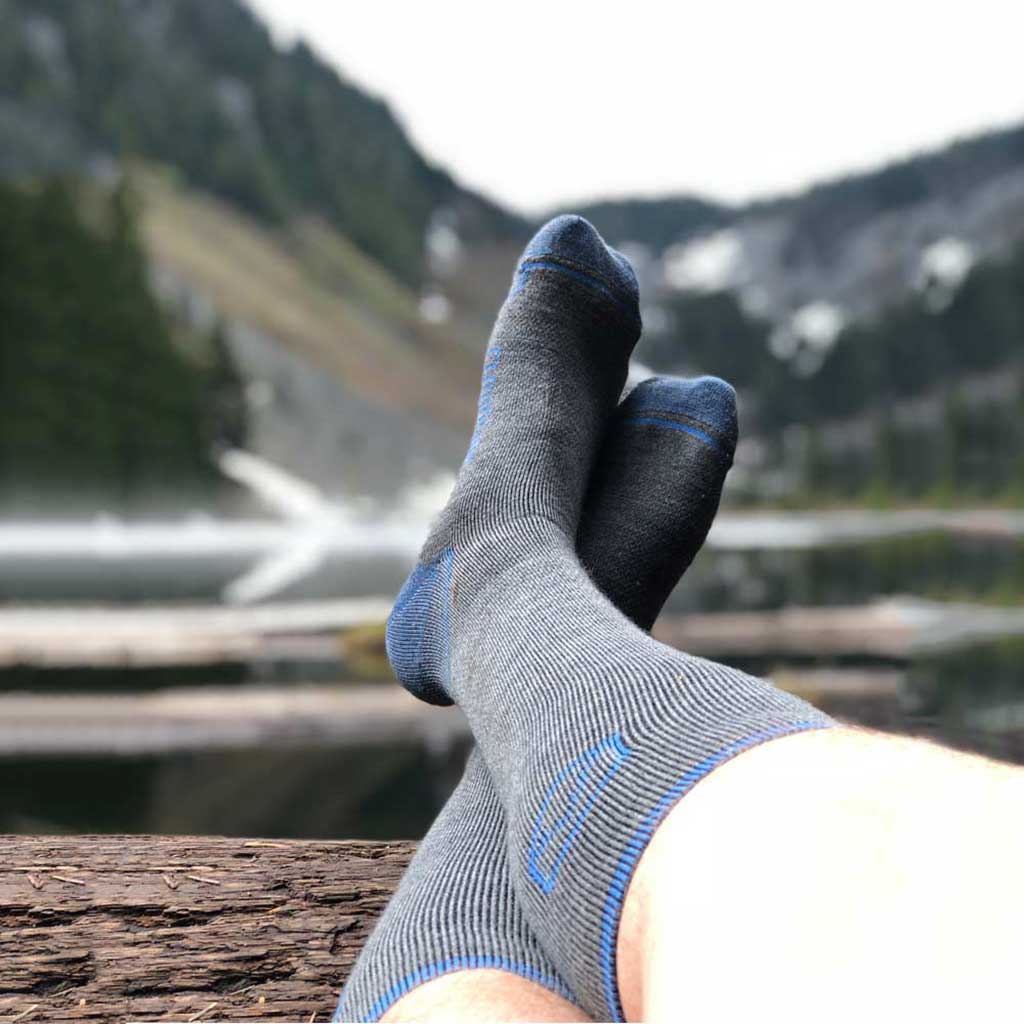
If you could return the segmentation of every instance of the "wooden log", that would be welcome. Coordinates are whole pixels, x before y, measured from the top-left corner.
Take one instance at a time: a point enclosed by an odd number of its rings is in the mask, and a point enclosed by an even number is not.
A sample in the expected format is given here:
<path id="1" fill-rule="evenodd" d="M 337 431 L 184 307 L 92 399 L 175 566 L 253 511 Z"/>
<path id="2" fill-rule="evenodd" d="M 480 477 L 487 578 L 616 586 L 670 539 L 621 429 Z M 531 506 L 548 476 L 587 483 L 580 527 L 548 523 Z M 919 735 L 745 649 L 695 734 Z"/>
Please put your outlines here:
<path id="1" fill-rule="evenodd" d="M 992 639 L 1024 635 L 1024 609 L 894 598 L 859 606 L 841 607 L 789 607 L 774 611 L 696 614 L 662 617 L 655 625 L 653 635 L 662 642 L 693 654 L 716 658 L 747 657 L 835 656 L 852 654 L 903 660 L 924 654 L 943 652 Z"/>
<path id="2" fill-rule="evenodd" d="M 392 603 L 384 597 L 260 605 L 253 607 L 200 606 L 82 607 L 0 607 L 0 667 L 29 666 L 48 668 L 81 666 L 133 667 L 219 664 L 226 661 L 250 661 L 274 655 L 282 637 L 289 640 L 321 638 L 322 644 L 312 652 L 316 657 L 338 657 L 343 651 L 337 635 L 347 629 L 384 624 Z M 302 659 L 310 654 L 308 647 L 300 652 Z"/>
<path id="3" fill-rule="evenodd" d="M 0 839 L 0 1021 L 48 1022 L 205 1021 L 329 1021 L 342 985 L 373 924 L 390 897 L 414 849 L 415 843 L 291 841 L 139 836 L 7 837 Z"/>
<path id="4" fill-rule="evenodd" d="M 469 732 L 463 715 L 456 708 L 432 708 L 395 684 L 307 685 L 297 684 L 283 686 L 187 687 L 128 694 L 64 694 L 0 693 L 0 757 L 23 755 L 141 755 L 176 752 L 277 747 L 299 745 L 328 745 L 336 748 L 419 742 L 445 749 Z"/>
<path id="5" fill-rule="evenodd" d="M 341 634 L 356 627 L 370 627 L 375 656 L 383 658 L 383 623 L 391 604 L 385 599 L 265 605 L 254 608 L 195 607 L 91 608 L 0 608 L 0 667 L 31 666 L 35 668 L 197 666 L 239 661 L 337 661 L 352 644 L 352 637 Z M 851 607 L 789 607 L 776 611 L 666 615 L 655 625 L 655 637 L 691 653 L 715 657 L 859 654 L 906 659 L 918 654 L 951 649 L 998 637 L 1024 635 L 1024 609 L 894 597 Z"/>
<path id="6" fill-rule="evenodd" d="M 0 758 L 22 756 L 132 756 L 218 750 L 277 749 L 295 746 L 343 748 L 422 743 L 435 750 L 446 749 L 468 735 L 468 724 L 458 708 L 432 708 L 395 684 L 294 684 L 273 686 L 185 687 L 126 694 L 68 693 L 0 693 Z M 785 667 L 769 673 L 777 685 L 824 707 L 837 699 L 898 703 L 906 673 L 883 669 Z"/>

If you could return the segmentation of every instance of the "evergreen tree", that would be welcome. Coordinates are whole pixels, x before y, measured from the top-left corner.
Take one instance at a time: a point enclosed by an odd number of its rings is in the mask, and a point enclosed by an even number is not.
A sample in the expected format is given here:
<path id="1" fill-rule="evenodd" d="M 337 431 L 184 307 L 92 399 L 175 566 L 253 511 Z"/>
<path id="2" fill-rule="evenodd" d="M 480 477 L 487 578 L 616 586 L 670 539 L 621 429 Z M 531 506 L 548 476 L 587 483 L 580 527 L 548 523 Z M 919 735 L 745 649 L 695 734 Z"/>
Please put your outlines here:
<path id="1" fill-rule="evenodd" d="M 236 444 L 244 433 L 240 383 L 225 346 L 217 346 L 209 367 L 187 357 L 173 339 L 171 326 L 151 291 L 127 191 L 121 186 L 110 197 L 104 232 L 86 226 L 77 211 L 72 187 L 54 180 L 33 191 L 0 185 L 0 324 L 0 399 L 4 412 L 0 441 L 0 490 L 5 494 L 96 494 L 125 505 L 153 489 L 209 489 L 217 478 L 208 453 L 224 414 L 209 409 L 232 408 L 230 430 Z"/>

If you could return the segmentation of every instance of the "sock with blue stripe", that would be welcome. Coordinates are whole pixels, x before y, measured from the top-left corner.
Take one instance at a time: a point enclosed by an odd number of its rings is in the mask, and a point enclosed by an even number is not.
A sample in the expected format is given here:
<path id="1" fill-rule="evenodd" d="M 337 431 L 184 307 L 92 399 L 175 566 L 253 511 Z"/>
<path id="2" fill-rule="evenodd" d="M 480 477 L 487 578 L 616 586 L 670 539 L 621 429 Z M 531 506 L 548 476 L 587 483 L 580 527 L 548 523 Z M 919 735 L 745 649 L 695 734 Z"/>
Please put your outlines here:
<path id="1" fill-rule="evenodd" d="M 613 598 L 620 610 L 644 628 L 650 628 L 663 602 L 704 541 L 717 506 L 735 442 L 735 412 L 732 391 L 721 383 L 663 378 L 642 382 L 619 408 L 604 445 L 587 496 L 579 543 L 580 558 L 589 566 L 595 585 Z M 504 810 L 478 750 L 473 750 L 460 783 L 424 839 L 408 871 L 354 967 L 339 1004 L 337 1020 L 376 1020 L 404 995 L 427 980 L 458 970 L 487 967 L 515 973 L 542 985 L 572 1001 L 572 995 L 523 919 L 510 879 Z M 643 412 L 658 395 L 676 412 L 649 427 Z M 729 427 L 720 431 L 703 423 L 710 418 Z"/>
<path id="2" fill-rule="evenodd" d="M 387 647 L 395 673 L 412 692 L 433 703 L 456 701 L 464 709 L 506 813 L 510 876 L 526 920 L 568 986 L 591 1017 L 621 1019 L 615 959 L 619 919 L 631 875 L 654 830 L 678 799 L 717 765 L 747 748 L 778 736 L 831 724 L 825 715 L 763 681 L 653 642 L 596 588 L 574 551 L 585 489 L 639 329 L 637 285 L 628 264 L 581 218 L 559 218 L 543 228 L 527 249 L 492 334 L 476 435 L 448 506 L 439 518 L 388 622 Z M 635 427 L 653 431 L 687 416 L 659 399 L 645 405 Z M 704 434 L 726 433 L 729 425 L 715 421 Z"/>
<path id="3" fill-rule="evenodd" d="M 604 595 L 642 629 L 649 630 L 663 605 L 707 535 L 718 508 L 725 472 L 731 464 L 737 436 L 735 397 L 730 385 L 711 377 L 688 380 L 665 377 L 642 382 L 619 406 L 605 447 L 591 480 L 576 543 L 580 560 Z M 613 572 L 605 563 L 613 551 Z"/>

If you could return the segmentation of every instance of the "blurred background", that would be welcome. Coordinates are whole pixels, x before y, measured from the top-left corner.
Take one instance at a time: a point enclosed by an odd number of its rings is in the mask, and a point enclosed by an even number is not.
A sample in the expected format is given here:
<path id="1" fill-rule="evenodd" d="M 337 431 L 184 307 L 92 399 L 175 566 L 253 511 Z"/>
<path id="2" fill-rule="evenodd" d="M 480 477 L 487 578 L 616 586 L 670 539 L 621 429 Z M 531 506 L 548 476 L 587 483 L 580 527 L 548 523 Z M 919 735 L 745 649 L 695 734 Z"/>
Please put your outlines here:
<path id="1" fill-rule="evenodd" d="M 632 259 L 641 280 L 645 328 L 633 372 L 718 373 L 739 389 L 743 438 L 718 524 L 655 632 L 669 643 L 764 674 L 841 716 L 1024 762 L 1024 91 L 1006 6 L 833 5 L 829 24 L 811 4 L 721 5 L 697 15 L 641 0 L 612 20 L 590 5 L 517 3 L 515 18 L 491 19 L 476 4 L 348 5 L 312 0 L 0 0 L 0 831 L 109 831 L 323 837 L 420 836 L 458 777 L 468 741 L 460 715 L 420 705 L 389 680 L 381 624 L 460 462 L 473 423 L 483 347 L 521 245 L 551 212 L 579 211 Z"/>

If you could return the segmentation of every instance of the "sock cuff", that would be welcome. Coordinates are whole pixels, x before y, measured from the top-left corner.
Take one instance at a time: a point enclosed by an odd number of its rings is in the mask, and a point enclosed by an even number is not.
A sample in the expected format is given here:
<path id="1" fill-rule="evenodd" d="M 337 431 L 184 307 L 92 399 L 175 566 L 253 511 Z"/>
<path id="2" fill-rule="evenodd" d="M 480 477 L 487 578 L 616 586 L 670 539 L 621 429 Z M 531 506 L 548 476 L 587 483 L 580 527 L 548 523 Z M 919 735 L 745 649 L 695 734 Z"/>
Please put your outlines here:
<path id="1" fill-rule="evenodd" d="M 494 969 L 521 977 L 545 988 L 574 1005 L 579 1005 L 569 988 L 558 976 L 531 963 L 502 956 L 477 954 L 473 955 L 455 955 L 417 967 L 389 986 L 358 1020 L 362 1022 L 374 1022 L 379 1020 L 396 1002 L 421 985 L 442 976 L 464 970 Z M 346 1020 L 344 991 L 332 1020 L 336 1022 Z"/>

